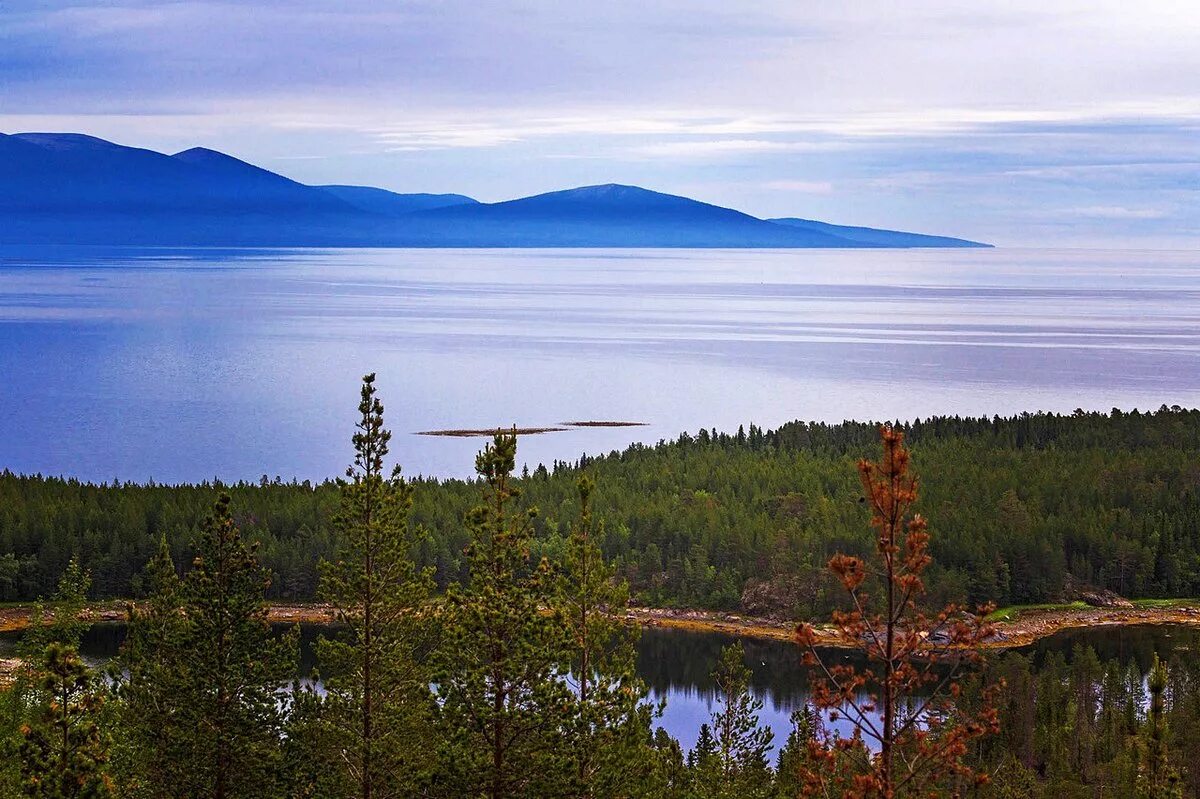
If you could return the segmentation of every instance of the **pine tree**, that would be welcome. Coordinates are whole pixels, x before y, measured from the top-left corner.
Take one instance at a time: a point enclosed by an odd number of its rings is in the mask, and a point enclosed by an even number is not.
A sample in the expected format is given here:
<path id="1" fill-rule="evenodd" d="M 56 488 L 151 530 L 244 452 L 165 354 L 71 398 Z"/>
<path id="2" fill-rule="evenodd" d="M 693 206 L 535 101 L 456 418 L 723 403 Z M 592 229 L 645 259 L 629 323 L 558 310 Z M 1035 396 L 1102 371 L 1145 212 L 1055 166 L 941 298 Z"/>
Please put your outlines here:
<path id="1" fill-rule="evenodd" d="M 333 522 L 342 546 L 333 562 L 321 563 L 321 595 L 334 605 L 341 632 L 337 638 L 320 640 L 318 650 L 328 695 L 324 704 L 325 717 L 336 727 L 348 773 L 362 799 L 386 799 L 405 793 L 430 765 L 432 699 L 426 662 L 432 639 L 426 605 L 432 591 L 431 571 L 417 568 L 411 555 L 423 536 L 409 521 L 413 488 L 401 479 L 398 465 L 387 475 L 384 464 L 391 435 L 384 425 L 383 406 L 376 394 L 374 373 L 364 376 L 354 441 L 355 461 L 341 485 L 341 510 Z"/>
<path id="2" fill-rule="evenodd" d="M 585 475 L 577 481 L 581 513 L 572 527 L 558 581 L 556 600 L 561 623 L 568 636 L 568 661 L 577 699 L 574 711 L 575 730 L 572 737 L 575 761 L 576 795 L 583 797 L 622 797 L 645 787 L 654 766 L 648 751 L 652 744 L 650 728 L 656 711 L 646 701 L 648 690 L 635 671 L 637 628 L 616 617 L 628 604 L 628 587 L 616 579 L 615 569 L 605 562 L 596 540 L 601 533 L 592 520 L 591 499 L 595 484 Z"/>
<path id="3" fill-rule="evenodd" d="M 703 722 L 699 729 L 696 743 L 688 754 L 686 762 L 688 770 L 695 771 L 704 768 L 716 760 L 717 752 L 717 745 L 712 733 L 712 729 L 708 722 Z"/>
<path id="4" fill-rule="evenodd" d="M 164 537 L 157 553 L 143 571 L 142 582 L 148 592 L 146 600 L 127 608 L 128 634 L 115 663 L 114 676 L 122 736 L 117 743 L 125 773 L 123 790 L 126 795 L 165 799 L 175 796 L 176 786 L 185 780 L 190 765 L 185 741 L 192 731 L 181 729 L 175 718 L 182 711 L 178 703 L 187 695 L 189 672 L 181 666 L 180 658 L 184 656 L 186 621 L 181 608 L 181 584 Z"/>
<path id="5" fill-rule="evenodd" d="M 362 787 L 354 784 L 345 763 L 344 735 L 337 725 L 330 723 L 326 695 L 314 682 L 303 682 L 298 679 L 292 685 L 289 709 L 283 730 L 283 744 L 280 795 L 289 799 L 331 799 L 354 796 Z"/>
<path id="6" fill-rule="evenodd" d="M 72 647 L 53 641 L 46 648 L 40 667 L 43 677 L 40 688 L 47 699 L 33 723 L 22 729 L 23 740 L 20 752 L 24 794 L 39 799 L 105 799 L 113 795 L 111 780 L 107 772 L 109 742 L 99 723 L 104 698 L 93 676 Z"/>
<path id="7" fill-rule="evenodd" d="M 744 646 L 739 642 L 722 648 L 713 676 L 720 707 L 711 718 L 715 750 L 709 761 L 715 768 L 701 769 L 701 778 L 707 782 L 703 795 L 717 797 L 748 797 L 765 796 L 770 786 L 770 772 L 767 759 L 774 733 L 767 727 L 759 727 L 759 715 L 763 703 L 749 691 L 750 671 L 745 665 Z"/>
<path id="8" fill-rule="evenodd" d="M 531 525 L 536 511 L 514 508 L 521 491 L 511 482 L 516 450 L 516 434 L 499 434 L 476 458 L 476 469 L 485 486 L 485 501 L 467 516 L 471 539 L 467 554 L 470 578 L 467 586 L 452 586 L 447 594 L 440 668 L 435 679 L 449 739 L 442 754 L 447 794 L 458 796 L 481 796 L 496 799 L 563 795 L 572 781 L 572 755 L 562 745 L 575 699 L 560 668 L 566 654 L 566 641 L 560 624 L 545 611 L 554 604 L 554 577 L 547 562 L 530 563 Z"/>
<path id="9" fill-rule="evenodd" d="M 48 608 L 40 601 L 33 605 L 29 628 L 22 637 L 18 652 L 25 661 L 31 663 L 40 663 L 47 647 L 52 643 L 58 643 L 77 651 L 81 638 L 92 622 L 86 617 L 87 597 L 92 581 L 90 572 L 83 569 L 77 557 L 72 557 L 59 579 Z"/>
<path id="10" fill-rule="evenodd" d="M 1150 697 L 1150 709 L 1140 748 L 1141 766 L 1137 781 L 1137 799 L 1182 799 L 1183 787 L 1179 772 L 1169 763 L 1168 730 L 1166 720 L 1166 691 L 1168 683 L 1168 676 L 1166 667 L 1155 654 L 1148 682 Z"/>
<path id="11" fill-rule="evenodd" d="M 229 511 L 230 498 L 223 494 L 204 523 L 195 544 L 196 556 L 180 587 L 181 607 L 186 623 L 177 652 L 180 690 L 171 738 L 180 738 L 187 765 L 174 789 L 176 795 L 193 799 L 255 799 L 277 796 L 283 700 L 297 663 L 297 636 L 293 633 L 277 639 L 268 622 L 264 594 L 270 578 L 255 556 L 256 547 L 244 541 Z"/>
<path id="12" fill-rule="evenodd" d="M 854 726 L 855 736 L 823 745 L 822 760 L 804 774 L 808 791 L 827 790 L 850 755 L 866 764 L 842 790 L 845 799 L 934 795 L 939 790 L 959 791 L 964 784 L 984 785 L 988 778 L 963 761 L 970 741 L 998 732 L 994 685 L 981 692 L 978 705 L 969 712 L 955 705 L 965 667 L 980 660 L 978 645 L 992 633 L 983 620 L 991 607 L 981 607 L 973 614 L 951 604 L 931 618 L 920 607 L 926 593 L 923 575 L 930 564 L 928 523 L 920 514 L 909 515 L 918 495 L 916 478 L 909 473 L 910 458 L 902 432 L 886 425 L 879 428 L 884 452 L 880 462 L 859 461 L 859 474 L 875 533 L 875 560 L 837 553 L 828 564 L 846 593 L 851 610 L 833 612 L 832 620 L 839 643 L 862 651 L 869 665 L 829 664 L 822 659 L 819 637 L 811 624 L 801 624 L 796 633 L 806 664 L 813 668 L 812 703 L 820 710 L 844 717 Z"/>
<path id="13" fill-rule="evenodd" d="M 78 559 L 73 557 L 60 577 L 48 603 L 37 601 L 31 611 L 30 625 L 18 642 L 17 653 L 21 666 L 15 671 L 13 684 L 6 689 L 0 687 L 5 696 L 4 715 L 12 720 L 0 733 L 0 784 L 7 782 L 13 784 L 20 782 L 17 754 L 24 741 L 18 730 L 34 723 L 38 708 L 45 708 L 53 698 L 45 692 L 46 679 L 50 676 L 45 670 L 46 654 L 50 646 L 56 644 L 72 652 L 77 652 L 82 637 L 91 622 L 86 617 L 86 603 L 91 584 L 90 573 L 82 568 Z"/>

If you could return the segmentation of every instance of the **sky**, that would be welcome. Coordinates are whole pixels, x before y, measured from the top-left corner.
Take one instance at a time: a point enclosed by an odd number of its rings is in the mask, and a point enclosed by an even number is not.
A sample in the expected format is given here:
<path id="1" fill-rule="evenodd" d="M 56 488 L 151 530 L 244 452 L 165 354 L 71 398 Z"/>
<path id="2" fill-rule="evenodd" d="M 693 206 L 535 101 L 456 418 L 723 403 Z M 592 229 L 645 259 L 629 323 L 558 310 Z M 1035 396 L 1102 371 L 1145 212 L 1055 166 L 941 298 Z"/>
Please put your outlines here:
<path id="1" fill-rule="evenodd" d="M 152 2 L 148 0 L 0 0 L 0 132 L 72 131 L 169 152 L 199 145 L 218 149 L 307 183 L 358 183 L 402 191 L 461 192 L 489 202 L 578 185 L 617 182 L 685 195 L 763 216 L 794 216 L 963 236 L 1011 246 L 1170 248 L 1200 246 L 1200 1 L 1021 0 L 960 2 L 857 0 L 307 0 Z"/>

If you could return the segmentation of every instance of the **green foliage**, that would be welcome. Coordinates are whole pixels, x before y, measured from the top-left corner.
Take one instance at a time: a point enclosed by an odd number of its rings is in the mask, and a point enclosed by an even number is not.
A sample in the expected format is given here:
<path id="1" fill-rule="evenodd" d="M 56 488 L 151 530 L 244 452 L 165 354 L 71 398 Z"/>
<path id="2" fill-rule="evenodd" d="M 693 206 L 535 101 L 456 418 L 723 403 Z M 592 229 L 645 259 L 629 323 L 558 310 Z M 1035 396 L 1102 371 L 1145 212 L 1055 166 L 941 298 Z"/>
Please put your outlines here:
<path id="1" fill-rule="evenodd" d="M 129 681 L 119 689 L 128 703 L 124 717 L 134 723 L 133 741 L 143 736 L 142 752 L 133 770 L 135 788 L 149 796 L 225 799 L 278 796 L 285 689 L 294 675 L 298 656 L 296 636 L 275 637 L 268 623 L 263 595 L 270 578 L 255 556 L 255 548 L 243 540 L 231 516 L 228 496 L 219 498 L 196 540 L 192 569 L 177 583 L 165 547 L 148 569 L 147 584 L 153 590 L 145 611 L 133 611 L 133 638 L 120 659 L 130 671 Z M 157 724 L 157 736 L 152 728 L 137 730 L 146 720 Z M 136 719 L 140 711 L 152 714 L 147 720 Z"/>
<path id="2" fill-rule="evenodd" d="M 34 723 L 36 715 L 47 707 L 54 698 L 46 693 L 47 672 L 45 659 L 50 647 L 59 647 L 64 652 L 75 652 L 88 623 L 82 616 L 90 584 L 90 575 L 81 568 L 78 559 L 72 557 L 60 578 L 48 604 L 39 601 L 32 607 L 30 625 L 18 643 L 17 654 L 22 666 L 17 669 L 11 687 L 0 686 L 0 710 L 6 723 L 0 729 L 0 789 L 0 797 L 5 796 L 3 785 L 14 786 L 18 783 L 18 753 L 24 742 L 19 730 Z"/>
<path id="3" fill-rule="evenodd" d="M 571 529 L 558 577 L 554 600 L 559 622 L 567 636 L 564 658 L 576 699 L 571 737 L 576 781 L 574 793 L 580 797 L 620 797 L 643 795 L 657 774 L 651 752 L 650 728 L 658 710 L 646 702 L 648 690 L 635 671 L 637 629 L 619 617 L 628 601 L 628 587 L 616 578 L 615 569 L 605 561 L 596 540 L 604 531 L 593 522 L 591 504 L 594 483 L 584 475 L 578 482 L 580 513 Z"/>
<path id="4" fill-rule="evenodd" d="M 174 796 L 175 785 L 186 784 L 190 752 L 187 743 L 192 731 L 182 728 L 176 720 L 185 710 L 180 706 L 189 694 L 191 674 L 180 661 L 186 650 L 188 626 L 181 604 L 181 583 L 164 538 L 157 555 L 146 565 L 141 579 L 148 593 L 146 600 L 128 608 L 128 634 L 114 665 L 113 674 L 121 732 L 117 752 L 124 792 L 128 796 L 164 799 Z"/>
<path id="5" fill-rule="evenodd" d="M 750 670 L 744 664 L 745 655 L 743 645 L 738 643 L 723 648 L 712 676 L 716 686 L 716 697 L 720 707 L 712 715 L 711 724 L 702 727 L 693 762 L 693 795 L 699 799 L 751 799 L 769 796 L 772 791 L 772 774 L 767 757 L 774 735 L 769 728 L 759 726 L 758 714 L 762 708 L 762 702 L 749 691 Z"/>
<path id="6" fill-rule="evenodd" d="M 1200 411 L 1165 408 L 1153 413 L 1024 414 L 1007 418 L 937 417 L 901 425 L 925 484 L 919 509 L 937 532 L 932 551 L 936 564 L 926 575 L 931 604 L 962 598 L 1005 605 L 1060 602 L 1067 575 L 1132 597 L 1200 596 Z M 565 546 L 555 521 L 572 518 L 577 510 L 576 478 L 585 470 L 597 484 L 593 500 L 609 522 L 596 543 L 642 603 L 741 609 L 749 613 L 823 617 L 836 603 L 823 567 L 833 553 L 870 554 L 853 463 L 871 452 L 877 425 L 851 422 L 833 425 L 793 422 L 771 432 L 752 425 L 744 437 L 711 432 L 535 470 L 519 482 L 530 502 L 548 512 L 534 523 L 533 557 L 553 554 Z M 94 485 L 65 480 L 0 473 L 0 599 L 31 599 L 48 593 L 74 553 L 92 574 L 100 598 L 138 595 L 137 574 L 166 535 L 175 561 L 184 563 L 188 541 L 217 492 L 230 493 L 246 536 L 260 543 L 259 556 L 274 576 L 268 595 L 278 600 L 316 597 L 318 559 L 333 559 L 340 542 L 331 520 L 339 512 L 341 488 L 335 483 L 264 481 L 226 486 Z M 432 567 L 440 589 L 466 578 L 468 533 L 460 523 L 479 491 L 471 480 L 417 480 L 410 523 L 430 530 L 414 547 L 417 564 Z"/>
<path id="7" fill-rule="evenodd" d="M 91 582 L 91 574 L 83 569 L 78 558 L 72 557 L 59 579 L 48 607 L 40 601 L 34 604 L 29 628 L 22 638 L 19 652 L 26 662 L 36 662 L 50 644 L 57 643 L 70 648 L 77 648 L 81 638 L 91 622 L 83 617 Z"/>
<path id="8" fill-rule="evenodd" d="M 289 799 L 330 799 L 353 796 L 362 790 L 361 784 L 355 784 L 345 761 L 345 736 L 330 717 L 332 712 L 321 692 L 311 684 L 305 684 L 297 680 L 292 685 L 290 706 L 283 730 L 283 749 L 280 770 L 280 795 Z"/>
<path id="9" fill-rule="evenodd" d="M 806 769 L 813 769 L 816 765 L 811 758 L 809 748 L 810 744 L 816 741 L 823 730 L 818 713 L 812 706 L 806 703 L 802 708 L 793 712 L 791 718 L 792 727 L 785 743 L 779 754 L 775 782 L 776 795 L 780 797 L 797 797 L 804 786 L 802 775 Z"/>
<path id="10" fill-rule="evenodd" d="M 512 480 L 516 448 L 516 434 L 501 434 L 477 456 L 476 468 L 485 485 L 484 501 L 467 516 L 472 541 L 468 553 L 469 583 L 449 589 L 443 619 L 443 644 L 436 681 L 447 738 L 442 761 L 449 796 L 533 797 L 560 796 L 573 778 L 570 753 L 562 750 L 563 731 L 569 727 L 575 698 L 561 669 L 567 642 L 562 627 L 547 609 L 553 607 L 555 579 L 548 562 L 532 563 L 530 558 L 533 510 L 515 507 L 521 493 Z"/>
<path id="11" fill-rule="evenodd" d="M 1140 747 L 1140 766 L 1137 782 L 1137 799 L 1182 799 L 1183 787 L 1178 772 L 1170 763 L 1166 714 L 1166 690 L 1169 682 L 1165 664 L 1155 655 L 1148 681 L 1150 700 L 1149 716 L 1146 722 Z"/>
<path id="12" fill-rule="evenodd" d="M 105 799 L 113 795 L 112 784 L 107 772 L 109 742 L 99 725 L 103 696 L 92 674 L 72 647 L 53 641 L 46 648 L 39 666 L 43 702 L 36 712 L 33 722 L 22 729 L 23 741 L 20 748 L 21 768 L 24 795 L 41 799 Z"/>
<path id="13" fill-rule="evenodd" d="M 433 764 L 432 700 L 427 662 L 432 642 L 427 602 L 434 587 L 428 570 L 416 568 L 411 554 L 423 536 L 408 521 L 413 489 L 400 478 L 399 466 L 387 476 L 384 466 L 391 434 L 384 426 L 383 405 L 376 395 L 373 374 L 363 378 L 359 418 L 354 436 L 355 460 L 341 486 L 341 507 L 333 526 L 341 545 L 334 560 L 321 563 L 321 597 L 335 606 L 339 632 L 335 638 L 321 640 L 317 648 L 327 692 L 321 712 L 345 754 L 340 764 L 357 788 L 355 794 L 367 799 L 409 795 Z"/>

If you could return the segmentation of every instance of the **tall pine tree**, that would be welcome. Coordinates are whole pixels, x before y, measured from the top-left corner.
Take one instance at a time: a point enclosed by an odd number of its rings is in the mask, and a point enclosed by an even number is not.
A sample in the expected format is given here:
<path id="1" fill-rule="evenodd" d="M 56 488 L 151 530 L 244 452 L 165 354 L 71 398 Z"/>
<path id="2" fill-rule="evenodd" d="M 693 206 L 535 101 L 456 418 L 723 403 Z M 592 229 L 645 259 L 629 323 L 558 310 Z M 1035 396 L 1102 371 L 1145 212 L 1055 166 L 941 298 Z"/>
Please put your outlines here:
<path id="1" fill-rule="evenodd" d="M 628 586 L 616 579 L 615 569 L 605 561 L 597 541 L 603 530 L 593 521 L 591 499 L 595 483 L 584 475 L 577 482 L 581 513 L 572 528 L 558 579 L 557 601 L 560 618 L 568 637 L 568 663 L 577 698 L 572 739 L 575 761 L 576 795 L 583 797 L 625 797 L 643 790 L 654 774 L 651 725 L 657 711 L 646 701 L 648 690 L 635 671 L 637 628 L 618 617 L 628 603 Z"/>
<path id="2" fill-rule="evenodd" d="M 712 674 L 720 707 L 713 714 L 711 720 L 711 743 L 704 746 L 707 751 L 697 757 L 696 784 L 695 794 L 706 799 L 748 799 L 768 796 L 771 786 L 771 772 L 767 758 L 774 735 L 769 728 L 760 726 L 758 715 L 762 708 L 762 702 L 751 694 L 749 686 L 750 670 L 745 666 L 743 645 L 739 642 L 722 648 L 717 665 Z"/>
<path id="3" fill-rule="evenodd" d="M 190 690 L 190 673 L 180 662 L 186 651 L 183 637 L 187 628 L 180 602 L 181 584 L 164 537 L 156 555 L 143 569 L 142 582 L 148 592 L 146 599 L 127 608 L 128 634 L 115 663 L 114 674 L 121 732 L 118 748 L 123 794 L 150 799 L 171 799 L 191 766 L 186 745 L 194 732 L 180 726 L 175 720 L 181 711 L 180 703 Z"/>
<path id="4" fill-rule="evenodd" d="M 296 635 L 275 636 L 268 621 L 264 592 L 270 584 L 268 572 L 258 563 L 255 546 L 244 541 L 230 513 L 228 496 L 220 497 L 196 540 L 193 566 L 180 585 L 181 608 L 186 621 L 177 653 L 182 693 L 174 719 L 188 766 L 173 789 L 176 796 L 191 799 L 264 799 L 278 795 L 281 732 L 285 695 L 296 668 L 298 655 Z"/>
<path id="5" fill-rule="evenodd" d="M 561 625 L 547 611 L 553 606 L 555 581 L 547 562 L 531 563 L 530 550 L 534 510 L 515 507 L 521 493 L 510 477 L 515 464 L 516 433 L 500 434 L 477 456 L 476 467 L 485 487 L 484 502 L 467 516 L 471 539 L 468 551 L 469 583 L 451 587 L 447 594 L 441 665 L 435 679 L 449 739 L 442 759 L 447 795 L 497 798 L 562 796 L 573 782 L 572 755 L 562 747 L 575 698 L 562 671 L 567 645 Z"/>
<path id="6" fill-rule="evenodd" d="M 334 561 L 321 563 L 321 595 L 335 606 L 340 635 L 319 641 L 318 650 L 327 692 L 323 710 L 345 754 L 342 760 L 362 799 L 387 799 L 409 792 L 431 764 L 432 700 L 427 662 L 432 639 L 427 604 L 433 587 L 430 571 L 416 567 L 411 554 L 423 536 L 409 521 L 413 488 L 401 479 L 399 465 L 388 474 L 384 466 L 391 434 L 384 426 L 384 406 L 376 394 L 374 373 L 364 377 L 354 440 L 355 460 L 341 484 L 341 510 L 333 522 L 342 546 Z"/>

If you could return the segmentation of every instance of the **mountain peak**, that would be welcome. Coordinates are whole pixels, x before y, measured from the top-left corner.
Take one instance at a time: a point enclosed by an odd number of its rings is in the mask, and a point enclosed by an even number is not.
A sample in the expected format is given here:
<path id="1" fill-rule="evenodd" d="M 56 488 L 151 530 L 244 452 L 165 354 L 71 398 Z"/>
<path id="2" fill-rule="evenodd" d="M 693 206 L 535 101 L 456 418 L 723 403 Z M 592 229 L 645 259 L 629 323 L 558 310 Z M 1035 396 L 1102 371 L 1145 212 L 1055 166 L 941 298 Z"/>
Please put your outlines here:
<path id="1" fill-rule="evenodd" d="M 632 185 L 608 183 L 554 191 L 496 204 L 505 205 L 516 203 L 539 206 L 544 205 L 588 206 L 598 208 L 616 208 L 677 209 L 683 207 L 717 207 L 689 198 L 655 191 Z"/>
<path id="2" fill-rule="evenodd" d="M 245 163 L 234 157 L 212 149 L 203 147 L 194 147 L 173 154 L 171 157 L 178 160 L 190 162 L 219 161 L 225 162 L 234 161 L 241 163 Z"/>
<path id="3" fill-rule="evenodd" d="M 547 193 L 537 196 L 597 201 L 626 202 L 632 200 L 643 200 L 657 198 L 673 198 L 673 196 L 631 185 L 611 183 L 578 187 Z"/>

